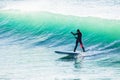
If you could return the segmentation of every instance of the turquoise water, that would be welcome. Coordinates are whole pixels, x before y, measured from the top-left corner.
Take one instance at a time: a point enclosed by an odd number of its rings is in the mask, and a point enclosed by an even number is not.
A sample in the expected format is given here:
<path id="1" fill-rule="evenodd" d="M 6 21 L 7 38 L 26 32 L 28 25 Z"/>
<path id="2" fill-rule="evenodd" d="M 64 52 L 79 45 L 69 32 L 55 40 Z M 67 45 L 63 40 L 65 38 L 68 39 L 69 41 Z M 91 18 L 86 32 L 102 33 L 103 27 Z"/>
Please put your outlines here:
<path id="1" fill-rule="evenodd" d="M 120 24 L 120 20 L 110 19 L 106 19 L 95 17 L 82 17 L 67 15 L 56 14 L 48 12 L 36 12 L 24 13 L 17 11 L 3 11 L 5 12 L 0 12 L 0 79 L 5 80 L 119 80 L 120 78 L 120 36 L 119 38 L 120 30 L 119 28 Z M 80 29 L 83 34 L 83 41 L 85 48 L 88 52 L 92 54 L 96 53 L 97 54 L 93 56 L 85 57 L 84 60 L 80 63 L 75 63 L 75 60 L 67 59 L 65 60 L 60 58 L 64 57 L 64 55 L 55 54 L 54 52 L 55 50 L 72 51 L 75 45 L 75 41 L 74 37 L 70 33 L 71 31 L 75 32 L 77 30 L 75 29 Z M 77 51 L 81 51 L 81 50 L 78 46 Z"/>

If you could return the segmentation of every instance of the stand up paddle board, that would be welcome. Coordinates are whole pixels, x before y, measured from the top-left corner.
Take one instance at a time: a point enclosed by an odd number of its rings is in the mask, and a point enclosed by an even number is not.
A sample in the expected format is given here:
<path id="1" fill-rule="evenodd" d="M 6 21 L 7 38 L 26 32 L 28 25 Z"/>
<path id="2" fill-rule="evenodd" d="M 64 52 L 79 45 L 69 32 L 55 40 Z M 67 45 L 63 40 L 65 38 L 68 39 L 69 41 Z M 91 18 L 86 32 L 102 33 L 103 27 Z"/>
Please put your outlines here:
<path id="1" fill-rule="evenodd" d="M 72 56 L 76 55 L 79 55 L 81 53 L 77 52 L 67 51 L 63 52 L 65 51 L 55 51 L 55 53 L 62 54 L 74 55 Z"/>
<path id="2" fill-rule="evenodd" d="M 84 59 L 84 55 L 83 57 L 81 53 L 83 52 L 79 52 L 67 51 L 63 52 L 65 51 L 55 51 L 55 53 L 59 54 L 68 55 L 65 57 L 61 58 L 59 58 L 63 60 L 68 59 L 66 60 L 71 59 L 73 60 L 74 58 L 76 62 L 74 63 L 79 62 L 80 62 Z"/>
<path id="3" fill-rule="evenodd" d="M 96 52 L 89 52 L 91 51 L 87 52 L 79 52 L 67 51 L 55 51 L 55 53 L 60 54 L 66 55 L 64 54 L 71 56 L 78 56 L 79 55 L 84 57 L 88 57 L 95 56 L 100 54 L 102 53 Z"/>

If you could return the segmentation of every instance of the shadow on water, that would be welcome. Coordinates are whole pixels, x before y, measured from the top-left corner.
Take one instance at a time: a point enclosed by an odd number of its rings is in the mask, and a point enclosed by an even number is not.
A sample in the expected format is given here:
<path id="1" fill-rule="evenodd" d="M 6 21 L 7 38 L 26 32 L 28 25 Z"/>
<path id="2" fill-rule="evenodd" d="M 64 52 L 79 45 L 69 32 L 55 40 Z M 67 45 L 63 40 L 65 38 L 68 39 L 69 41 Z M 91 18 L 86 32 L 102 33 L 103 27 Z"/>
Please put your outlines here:
<path id="1" fill-rule="evenodd" d="M 66 61 L 66 62 L 70 61 L 74 61 L 75 59 L 75 57 L 73 56 L 67 55 L 69 56 L 62 57 L 57 60 L 60 61 Z"/>

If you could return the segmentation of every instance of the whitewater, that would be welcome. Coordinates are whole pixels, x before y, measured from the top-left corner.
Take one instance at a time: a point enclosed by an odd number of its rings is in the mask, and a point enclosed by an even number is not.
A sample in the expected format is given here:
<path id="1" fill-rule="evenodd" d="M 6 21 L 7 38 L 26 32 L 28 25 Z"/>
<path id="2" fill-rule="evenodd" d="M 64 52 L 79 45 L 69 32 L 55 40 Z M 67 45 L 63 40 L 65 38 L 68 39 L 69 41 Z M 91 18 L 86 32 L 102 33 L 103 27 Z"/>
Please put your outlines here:
<path id="1" fill-rule="evenodd" d="M 120 11 L 120 1 L 118 0 L 59 0 L 61 1 L 53 0 L 36 0 L 36 2 L 32 0 L 29 1 L 27 0 L 16 1 L 12 0 L 7 1 L 2 0 L 4 1 L 0 1 L 0 80 L 119 80 L 120 78 L 120 39 L 119 34 L 120 36 L 120 15 L 119 17 Z M 80 29 L 83 35 L 82 39 L 86 50 L 90 53 L 96 55 L 85 57 L 82 62 L 76 64 L 74 59 L 68 59 L 70 58 L 63 59 L 64 55 L 60 55 L 53 52 L 57 50 L 68 51 L 73 51 L 75 44 L 75 39 L 70 32 L 76 32 L 77 29 Z M 81 52 L 81 49 L 78 45 L 77 51 Z"/>

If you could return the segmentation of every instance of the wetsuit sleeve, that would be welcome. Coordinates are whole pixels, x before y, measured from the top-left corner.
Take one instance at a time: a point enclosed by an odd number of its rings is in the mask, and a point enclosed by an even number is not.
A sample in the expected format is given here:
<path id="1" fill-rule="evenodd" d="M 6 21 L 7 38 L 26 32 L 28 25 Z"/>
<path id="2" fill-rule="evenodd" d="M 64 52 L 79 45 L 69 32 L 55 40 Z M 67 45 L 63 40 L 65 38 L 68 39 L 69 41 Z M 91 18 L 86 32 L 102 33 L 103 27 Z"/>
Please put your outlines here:
<path id="1" fill-rule="evenodd" d="M 75 33 L 71 32 L 73 35 L 77 35 L 79 33 Z"/>

